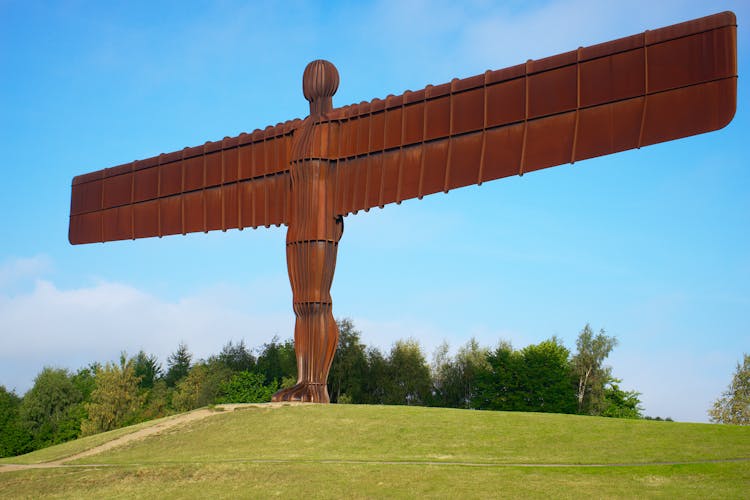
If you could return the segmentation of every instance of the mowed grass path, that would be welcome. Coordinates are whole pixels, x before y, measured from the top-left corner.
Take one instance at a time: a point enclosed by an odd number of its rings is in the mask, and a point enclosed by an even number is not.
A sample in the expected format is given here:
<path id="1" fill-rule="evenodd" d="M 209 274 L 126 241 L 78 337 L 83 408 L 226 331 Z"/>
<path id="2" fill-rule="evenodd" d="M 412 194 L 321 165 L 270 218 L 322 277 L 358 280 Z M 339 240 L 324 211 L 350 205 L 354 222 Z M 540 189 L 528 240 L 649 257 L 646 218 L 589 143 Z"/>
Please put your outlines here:
<path id="1" fill-rule="evenodd" d="M 304 490 L 307 497 L 516 497 L 609 497 L 636 496 L 744 498 L 750 489 L 750 427 L 609 419 L 566 415 L 474 411 L 428 408 L 343 405 L 305 405 L 276 408 L 250 407 L 223 413 L 75 462 L 78 467 L 0 473 L 0 489 L 3 497 L 175 497 L 300 496 Z"/>

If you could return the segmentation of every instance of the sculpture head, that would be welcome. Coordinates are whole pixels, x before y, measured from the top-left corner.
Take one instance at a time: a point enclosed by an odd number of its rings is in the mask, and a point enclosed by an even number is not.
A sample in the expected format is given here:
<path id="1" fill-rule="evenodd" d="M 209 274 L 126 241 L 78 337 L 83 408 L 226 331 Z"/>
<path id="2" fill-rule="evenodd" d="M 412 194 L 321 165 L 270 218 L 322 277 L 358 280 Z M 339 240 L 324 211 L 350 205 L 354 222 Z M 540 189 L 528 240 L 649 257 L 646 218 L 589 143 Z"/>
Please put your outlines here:
<path id="1" fill-rule="evenodd" d="M 332 97 L 335 93 L 339 84 L 339 75 L 337 70 L 333 64 L 325 60 L 316 60 L 309 63 L 306 67 L 303 74 L 303 92 L 304 96 L 310 103 L 310 116 L 318 116 L 332 109 Z"/>

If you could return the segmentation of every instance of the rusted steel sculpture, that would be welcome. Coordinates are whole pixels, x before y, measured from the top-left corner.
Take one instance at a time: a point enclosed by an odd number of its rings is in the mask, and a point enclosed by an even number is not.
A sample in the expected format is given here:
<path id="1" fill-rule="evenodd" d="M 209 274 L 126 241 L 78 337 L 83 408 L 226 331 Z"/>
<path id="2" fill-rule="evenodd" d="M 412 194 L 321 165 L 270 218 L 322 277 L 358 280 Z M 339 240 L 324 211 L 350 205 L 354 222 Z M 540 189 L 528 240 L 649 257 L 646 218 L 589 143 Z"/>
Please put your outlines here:
<path id="1" fill-rule="evenodd" d="M 275 395 L 274 400 L 329 402 L 326 381 L 338 340 L 330 293 L 344 215 L 456 188 L 720 129 L 731 121 L 736 107 L 736 19 L 732 12 L 726 12 L 503 69 L 399 95 L 339 108 L 331 106 L 340 79 L 334 66 L 325 60 L 309 63 L 303 75 L 303 94 L 310 103 L 310 116 L 238 136 L 78 176 L 73 179 L 69 240 L 76 244 L 287 224 L 287 264 L 293 294 L 298 384 Z"/>

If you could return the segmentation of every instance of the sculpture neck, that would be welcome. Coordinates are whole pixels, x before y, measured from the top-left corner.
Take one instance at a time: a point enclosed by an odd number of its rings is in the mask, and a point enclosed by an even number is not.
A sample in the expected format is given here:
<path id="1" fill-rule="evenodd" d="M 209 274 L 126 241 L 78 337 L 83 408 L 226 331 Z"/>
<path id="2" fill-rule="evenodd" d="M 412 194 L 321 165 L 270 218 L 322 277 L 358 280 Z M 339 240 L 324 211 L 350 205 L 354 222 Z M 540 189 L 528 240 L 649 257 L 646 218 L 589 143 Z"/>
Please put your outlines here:
<path id="1" fill-rule="evenodd" d="M 332 97 L 322 97 L 310 102 L 310 116 L 316 118 L 314 117 L 319 117 L 333 109 L 332 101 Z"/>

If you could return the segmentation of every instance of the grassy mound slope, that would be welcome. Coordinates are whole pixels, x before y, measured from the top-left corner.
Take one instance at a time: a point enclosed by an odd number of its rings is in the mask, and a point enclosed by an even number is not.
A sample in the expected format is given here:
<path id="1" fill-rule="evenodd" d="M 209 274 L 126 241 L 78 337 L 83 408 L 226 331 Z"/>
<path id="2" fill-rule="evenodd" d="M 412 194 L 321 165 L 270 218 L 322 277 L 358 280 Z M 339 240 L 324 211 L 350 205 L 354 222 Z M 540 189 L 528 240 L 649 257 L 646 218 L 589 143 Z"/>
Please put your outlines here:
<path id="1" fill-rule="evenodd" d="M 750 486 L 750 461 L 737 459 L 750 459 L 750 428 L 728 426 L 610 419 L 564 415 L 472 411 L 428 408 L 339 405 L 273 407 L 252 407 L 226 412 L 75 462 L 82 467 L 18 471 L 0 474 L 0 488 L 5 496 L 99 496 L 221 497 L 282 495 L 299 497 L 304 488 L 310 497 L 435 496 L 467 497 L 508 496 L 594 496 L 743 497 Z"/>
<path id="2" fill-rule="evenodd" d="M 170 416 L 94 435 L 81 438 L 58 445 L 40 449 L 17 457 L 12 457 L 0 458 L 0 465 L 5 464 L 41 464 L 54 461 L 62 460 L 76 454 L 90 449 L 108 442 L 120 437 L 178 418 L 179 414 Z"/>

